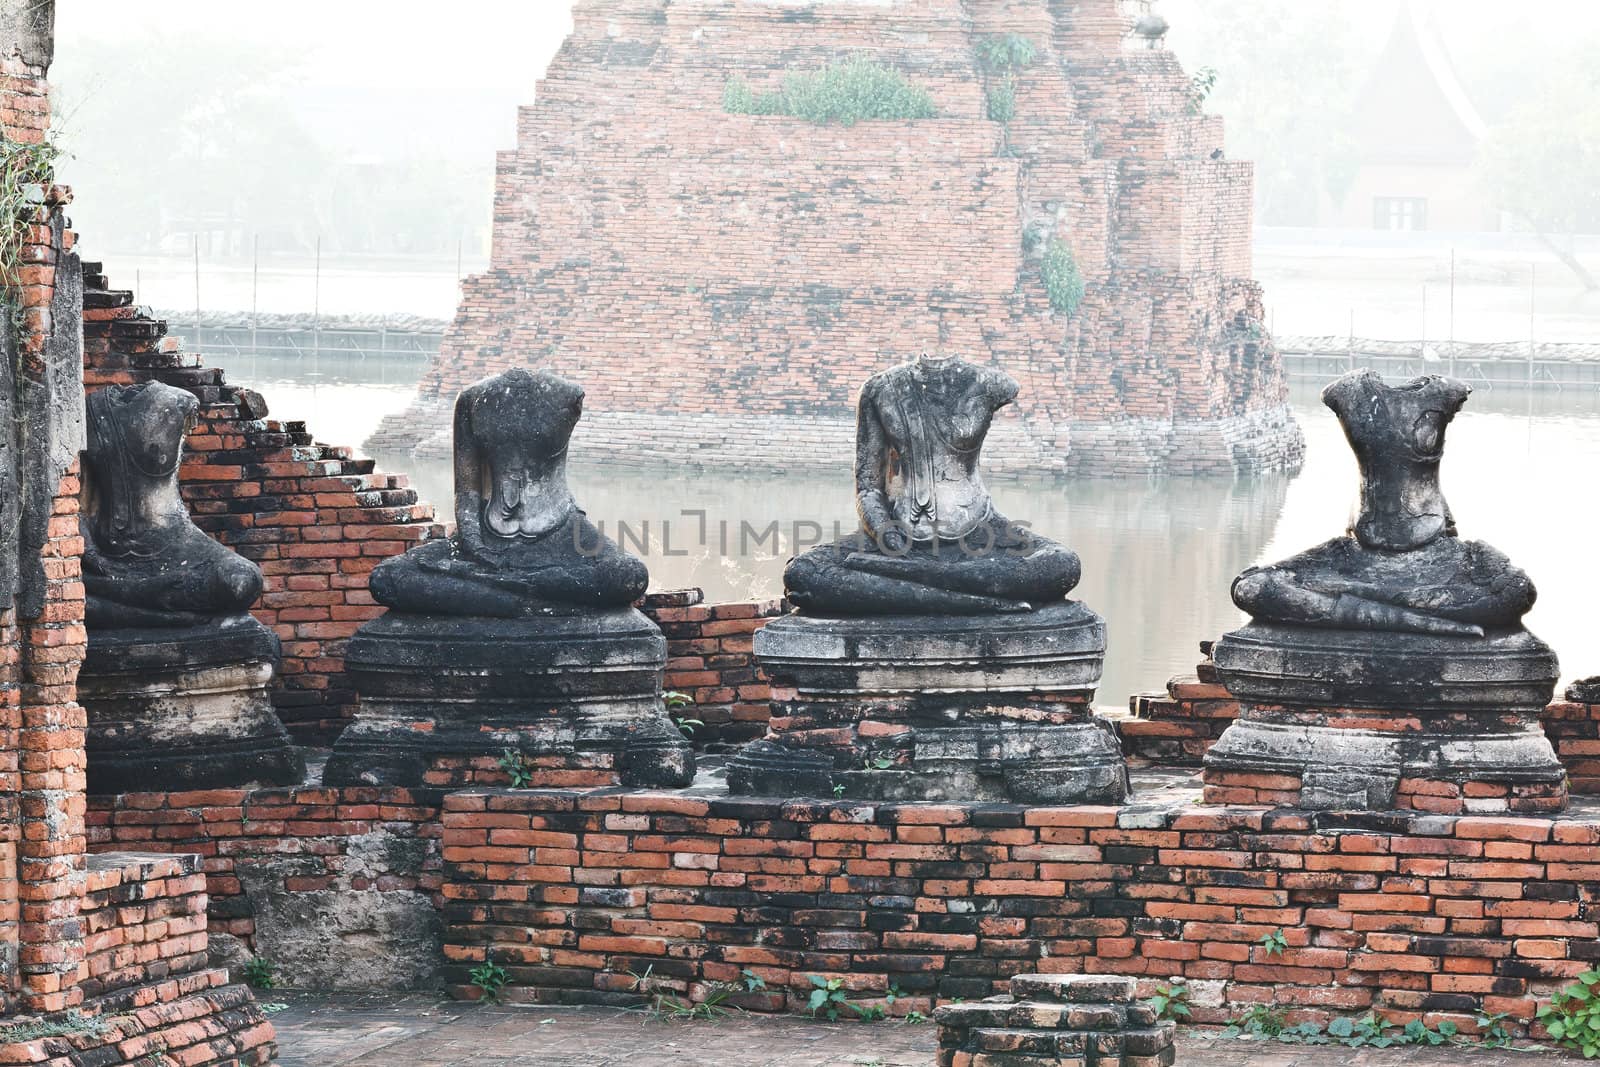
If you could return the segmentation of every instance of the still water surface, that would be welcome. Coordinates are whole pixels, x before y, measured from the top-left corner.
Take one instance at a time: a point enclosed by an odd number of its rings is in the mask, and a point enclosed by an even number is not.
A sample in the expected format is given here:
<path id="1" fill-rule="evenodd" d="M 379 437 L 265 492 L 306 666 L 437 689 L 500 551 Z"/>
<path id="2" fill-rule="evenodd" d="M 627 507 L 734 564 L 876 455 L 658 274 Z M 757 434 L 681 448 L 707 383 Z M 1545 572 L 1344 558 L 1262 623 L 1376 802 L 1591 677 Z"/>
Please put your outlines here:
<path id="1" fill-rule="evenodd" d="M 1231 578 L 1251 563 L 1276 560 L 1340 533 L 1350 517 L 1357 484 L 1356 465 L 1336 421 L 1309 386 L 1297 389 L 1293 400 L 1308 439 L 1307 463 L 1297 476 L 1269 475 L 1250 479 L 1006 480 L 990 484 L 1001 510 L 1074 548 L 1083 558 L 1084 578 L 1075 594 L 1107 618 L 1110 642 L 1099 702 L 1111 706 L 1193 668 L 1199 640 L 1215 638 L 1242 618 L 1227 597 Z M 1535 578 L 1541 597 L 1527 624 L 1556 647 L 1568 678 L 1600 672 L 1600 642 L 1593 605 L 1600 592 L 1595 535 L 1600 531 L 1600 393 L 1531 393 L 1478 390 L 1451 428 L 1442 480 L 1463 534 L 1501 547 Z M 647 556 L 654 589 L 700 586 L 711 601 L 775 597 L 796 536 L 854 528 L 851 473 L 791 476 L 617 471 L 574 462 L 571 481 L 581 505 L 613 537 L 625 523 L 631 550 Z M 245 356 L 229 360 L 229 381 L 261 389 L 276 417 L 307 420 L 320 441 L 356 445 L 387 415 L 405 407 L 422 364 L 323 358 L 317 361 Z M 421 493 L 448 514 L 451 476 L 448 465 L 379 457 L 386 469 L 407 471 Z M 780 536 L 762 536 L 775 521 Z"/>

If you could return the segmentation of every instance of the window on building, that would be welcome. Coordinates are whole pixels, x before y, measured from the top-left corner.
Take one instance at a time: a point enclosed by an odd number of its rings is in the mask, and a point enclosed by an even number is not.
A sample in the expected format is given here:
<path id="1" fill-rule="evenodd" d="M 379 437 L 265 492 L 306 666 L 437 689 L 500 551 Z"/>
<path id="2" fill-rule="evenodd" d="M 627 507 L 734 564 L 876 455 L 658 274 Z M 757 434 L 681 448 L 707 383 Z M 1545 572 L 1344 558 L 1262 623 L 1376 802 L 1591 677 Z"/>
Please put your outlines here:
<path id="1" fill-rule="evenodd" d="M 1427 199 L 1421 198 L 1376 197 L 1374 201 L 1374 227 L 1381 230 L 1404 231 L 1418 231 L 1427 229 Z"/>

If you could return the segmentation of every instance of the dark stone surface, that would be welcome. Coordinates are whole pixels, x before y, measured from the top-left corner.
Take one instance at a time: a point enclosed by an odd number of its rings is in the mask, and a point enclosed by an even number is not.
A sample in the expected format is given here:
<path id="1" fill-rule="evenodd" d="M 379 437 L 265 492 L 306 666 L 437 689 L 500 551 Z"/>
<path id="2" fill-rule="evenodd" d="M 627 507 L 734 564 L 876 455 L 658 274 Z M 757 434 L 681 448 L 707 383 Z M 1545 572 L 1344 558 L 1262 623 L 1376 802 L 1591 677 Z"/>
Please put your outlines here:
<path id="1" fill-rule="evenodd" d="M 95 392 L 88 401 L 89 437 L 85 458 L 86 506 L 80 520 L 85 542 L 83 569 L 87 597 L 86 620 L 91 629 L 189 627 L 247 610 L 263 589 L 260 569 L 196 528 L 181 498 L 178 481 L 184 438 L 197 416 L 199 403 L 191 393 L 157 382 L 128 387 L 113 386 Z"/>
<path id="2" fill-rule="evenodd" d="M 614 755 L 620 784 L 677 787 L 693 778 L 692 749 L 665 713 L 659 685 L 667 647 L 659 629 L 635 609 L 623 608 L 605 612 L 577 612 L 535 619 L 421 617 L 392 612 L 362 627 L 351 641 L 346 666 L 361 697 L 361 713 L 339 738 L 323 776 L 329 785 L 389 784 L 418 786 L 435 759 L 497 756 L 508 747 L 532 757 Z"/>
<path id="3" fill-rule="evenodd" d="M 581 413 L 583 389 L 547 371 L 514 370 L 479 382 L 462 393 L 455 407 L 456 533 L 380 564 L 371 577 L 371 593 L 392 612 L 362 627 L 350 644 L 346 665 L 362 701 L 359 716 L 338 740 L 324 776 L 329 784 L 420 784 L 438 760 L 465 761 L 514 749 L 548 770 L 593 771 L 594 757 L 609 757 L 613 782 L 641 786 L 679 786 L 693 779 L 693 751 L 665 711 L 660 688 L 667 646 L 659 629 L 630 606 L 648 587 L 646 566 L 601 535 L 578 508 L 565 479 L 569 440 Z"/>
<path id="4" fill-rule="evenodd" d="M 766 736 L 729 760 L 729 791 L 771 796 L 839 796 L 883 800 L 1004 800 L 1033 803 L 1120 802 L 1127 794 L 1126 775 L 1117 740 L 1105 724 L 1094 718 L 1088 704 L 1100 675 L 1105 634 L 1103 621 L 1080 603 L 1066 602 L 1030 612 L 989 616 L 868 616 L 846 619 L 790 615 L 763 628 L 755 637 L 755 654 L 773 685 L 773 721 Z"/>
<path id="5" fill-rule="evenodd" d="M 302 754 L 292 746 L 271 705 L 270 686 L 279 651 L 278 638 L 248 614 L 209 620 L 192 628 L 90 629 L 88 653 L 79 675 L 78 695 L 89 716 L 86 736 L 88 789 L 92 794 L 299 784 L 306 776 Z"/>
<path id="6" fill-rule="evenodd" d="M 599 609 L 630 604 L 642 596 L 649 582 L 645 565 L 602 535 L 579 510 L 566 481 L 568 445 L 582 410 L 582 388 L 551 373 L 517 369 L 480 381 L 462 392 L 455 405 L 455 511 L 458 529 L 448 540 L 427 544 L 384 562 L 373 573 L 369 587 L 380 604 L 413 614 L 517 618 L 561 611 L 573 605 Z"/>
<path id="7" fill-rule="evenodd" d="M 47 69 L 53 62 L 55 14 L 55 0 L 0 0 L 0 51 L 19 54 L 25 63 Z"/>
<path id="8" fill-rule="evenodd" d="M 1313 809 L 1393 807 L 1400 779 L 1505 786 L 1563 783 L 1565 774 L 1536 718 L 1551 696 L 1560 670 L 1553 652 L 1519 624 L 1536 597 L 1531 581 L 1492 546 L 1460 539 L 1438 481 L 1446 427 L 1471 392 L 1463 382 L 1429 375 L 1392 389 L 1370 370 L 1345 375 L 1325 390 L 1324 400 L 1340 419 L 1362 468 L 1361 510 L 1349 534 L 1273 565 L 1246 570 L 1234 583 L 1233 599 L 1256 620 L 1219 640 L 1212 652 L 1218 677 L 1241 704 L 1241 714 L 1205 756 L 1207 778 L 1225 786 L 1229 774 L 1274 773 L 1301 779 L 1300 804 Z M 1473 801 L 1486 811 L 1498 802 L 1484 797 Z"/>
<path id="9" fill-rule="evenodd" d="M 1073 552 L 998 514 L 978 470 L 981 450 L 995 412 L 1015 399 L 1019 385 L 1002 372 L 954 358 L 920 358 L 871 377 L 861 391 L 857 413 L 856 498 L 862 528 L 849 538 L 813 549 L 792 561 L 784 573 L 788 597 L 804 611 L 825 615 L 894 614 L 984 614 L 1016 612 L 1061 601 L 1080 579 L 1080 562 Z"/>
<path id="10" fill-rule="evenodd" d="M 1591 677 L 1574 682 L 1568 688 L 1565 694 L 1567 700 L 1579 703 L 1594 704 L 1600 704 L 1600 677 Z"/>

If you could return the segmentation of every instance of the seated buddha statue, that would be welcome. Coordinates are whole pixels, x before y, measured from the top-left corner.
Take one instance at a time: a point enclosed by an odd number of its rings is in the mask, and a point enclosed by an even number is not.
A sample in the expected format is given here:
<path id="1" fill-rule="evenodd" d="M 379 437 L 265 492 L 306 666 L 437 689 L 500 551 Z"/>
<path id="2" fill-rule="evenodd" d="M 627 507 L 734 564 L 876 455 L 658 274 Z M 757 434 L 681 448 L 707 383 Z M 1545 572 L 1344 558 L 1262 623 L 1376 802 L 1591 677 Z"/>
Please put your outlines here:
<path id="1" fill-rule="evenodd" d="M 1460 539 L 1438 481 L 1446 429 L 1471 392 L 1465 382 L 1437 376 L 1422 377 L 1392 388 L 1371 370 L 1349 373 L 1327 387 L 1322 398 L 1339 419 L 1358 458 L 1362 480 L 1359 514 L 1348 533 L 1276 564 L 1248 569 L 1233 584 L 1234 603 L 1260 621 L 1312 626 L 1481 637 L 1487 629 L 1516 626 L 1533 605 L 1536 593 L 1528 576 L 1491 545 Z"/>
<path id="2" fill-rule="evenodd" d="M 566 464 L 570 437 L 581 415 L 583 388 L 549 372 L 515 369 L 473 384 L 459 395 L 454 410 L 455 531 L 448 539 L 431 542 L 380 564 L 370 578 L 370 591 L 380 604 L 411 614 L 513 618 L 549 612 L 567 606 L 611 607 L 628 605 L 645 593 L 649 576 L 643 561 L 622 551 L 591 524 L 577 505 L 567 483 Z"/>
<path id="3" fill-rule="evenodd" d="M 185 435 L 194 425 L 200 405 L 192 393 L 154 382 L 128 387 L 108 386 L 87 398 L 87 448 L 85 452 L 85 502 L 79 520 L 84 542 L 83 573 L 86 595 L 86 623 L 93 628 L 184 627 L 247 611 L 262 590 L 261 570 L 194 526 L 179 493 L 178 473 Z"/>
<path id="4" fill-rule="evenodd" d="M 1077 554 L 1008 520 L 995 507 L 979 471 L 980 451 L 996 411 L 1015 400 L 1019 385 L 1003 372 L 950 357 L 923 356 L 870 378 L 861 391 L 857 414 L 856 497 L 861 530 L 838 542 L 820 546 L 792 560 L 784 572 L 787 595 L 800 609 L 817 614 L 979 614 L 1024 611 L 1063 599 L 1079 580 L 1081 569 Z"/>

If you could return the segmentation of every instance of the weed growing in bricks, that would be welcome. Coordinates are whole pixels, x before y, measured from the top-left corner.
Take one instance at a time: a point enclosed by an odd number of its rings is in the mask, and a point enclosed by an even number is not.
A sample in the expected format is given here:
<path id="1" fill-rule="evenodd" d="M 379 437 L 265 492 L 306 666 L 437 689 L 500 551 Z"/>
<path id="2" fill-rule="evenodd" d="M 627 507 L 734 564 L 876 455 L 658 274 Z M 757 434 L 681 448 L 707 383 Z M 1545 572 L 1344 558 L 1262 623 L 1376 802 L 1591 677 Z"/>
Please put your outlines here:
<path id="1" fill-rule="evenodd" d="M 501 991 L 510 978 L 506 969 L 489 960 L 469 971 L 469 984 L 478 990 L 480 1002 L 498 1003 Z"/>
<path id="2" fill-rule="evenodd" d="M 1600 981 L 1600 971 L 1588 971 L 1578 976 L 1576 982 L 1562 990 L 1550 1003 L 1539 1007 L 1536 1018 L 1562 1047 L 1580 1052 L 1586 1058 L 1594 1058 L 1600 1054 L 1600 996 L 1595 987 Z"/>
<path id="3" fill-rule="evenodd" d="M 275 987 L 276 983 L 275 966 L 270 960 L 260 956 L 255 956 L 245 963 L 242 969 L 245 981 L 252 989 L 269 990 Z"/>
<path id="4" fill-rule="evenodd" d="M 1186 984 L 1175 982 L 1171 985 L 1157 986 L 1154 995 L 1146 1001 L 1157 1013 L 1159 1019 L 1181 1021 L 1188 1019 L 1192 1013 L 1188 1003 L 1189 990 Z"/>
<path id="5" fill-rule="evenodd" d="M 1506 1021 L 1510 1017 L 1508 1012 L 1487 1013 L 1479 1012 L 1476 1022 L 1479 1032 L 1481 1045 L 1486 1049 L 1505 1048 L 1512 1044 L 1513 1038 Z"/>
<path id="6" fill-rule="evenodd" d="M 1288 946 L 1284 931 L 1280 928 L 1262 936 L 1258 941 L 1268 957 L 1281 957 Z"/>
<path id="7" fill-rule="evenodd" d="M 533 781 L 533 768 L 527 763 L 523 752 L 507 747 L 496 761 L 497 766 L 508 775 L 510 788 L 520 789 L 529 787 Z"/>
<path id="8" fill-rule="evenodd" d="M 22 251 L 34 213 L 44 202 L 45 187 L 50 181 L 58 150 L 48 141 L 36 144 L 13 141 L 0 132 L 0 287 L 11 288 L 19 284 Z"/>
<path id="9" fill-rule="evenodd" d="M 706 996 L 699 1002 L 692 1002 L 660 988 L 652 977 L 653 967 L 648 967 L 643 975 L 629 972 L 634 979 L 634 991 L 651 995 L 650 1013 L 659 1020 L 669 1022 L 711 1021 L 728 1015 L 738 1009 L 737 1005 L 725 1006 L 730 999 L 738 995 L 763 991 L 767 988 L 764 979 L 745 968 L 737 982 L 714 982 L 706 986 Z"/>
<path id="10" fill-rule="evenodd" d="M 814 1018 L 819 1016 L 836 1023 L 846 1010 L 852 1012 L 862 1021 L 881 1021 L 886 1015 L 884 1008 L 876 1005 L 863 1005 L 851 1001 L 841 978 L 828 978 L 818 975 L 807 975 L 807 979 L 812 986 L 807 1002 L 807 1012 Z M 891 987 L 891 992 L 884 998 L 891 1004 L 898 995 L 897 987 Z"/>
<path id="11" fill-rule="evenodd" d="M 109 1024 L 104 1018 L 97 1016 L 85 1016 L 75 1008 L 56 1019 L 19 1023 L 0 1028 L 0 1044 L 30 1041 L 45 1038 L 103 1034 L 109 1030 Z"/>
<path id="12" fill-rule="evenodd" d="M 976 46 L 979 62 L 985 73 L 986 117 L 1006 127 L 1016 116 L 1017 71 L 1031 65 L 1036 56 L 1035 48 L 1027 38 L 1015 33 L 984 37 Z M 1010 155 L 1009 130 L 1003 133 L 1002 154 Z"/>
<path id="13" fill-rule="evenodd" d="M 693 698 L 688 694 L 676 691 L 667 691 L 662 695 L 665 705 L 674 722 L 685 737 L 692 737 L 696 729 L 705 725 L 704 719 L 675 715 L 670 713 L 689 707 L 693 707 Z"/>
<path id="14" fill-rule="evenodd" d="M 1041 268 L 1042 278 L 1051 307 L 1059 313 L 1070 316 L 1077 310 L 1085 293 L 1085 285 L 1069 244 L 1057 237 L 1051 237 L 1045 253 Z"/>
<path id="15" fill-rule="evenodd" d="M 1188 106 L 1190 114 L 1197 116 L 1203 114 L 1204 106 L 1215 87 L 1218 79 L 1218 72 L 1214 67 L 1206 66 L 1198 69 L 1190 79 Z"/>
<path id="16" fill-rule="evenodd" d="M 835 122 L 848 127 L 865 120 L 912 120 L 934 118 L 938 113 L 931 96 L 905 78 L 899 71 L 864 57 L 853 57 L 828 64 L 816 71 L 787 73 L 779 90 L 757 93 L 738 75 L 726 82 L 723 99 L 724 111 L 735 114 L 790 116 L 825 126 Z"/>
<path id="17" fill-rule="evenodd" d="M 1245 1015 L 1228 1026 L 1224 1032 L 1225 1036 L 1252 1039 L 1276 1040 L 1286 1027 L 1285 1011 L 1260 1004 L 1252 1005 Z"/>

